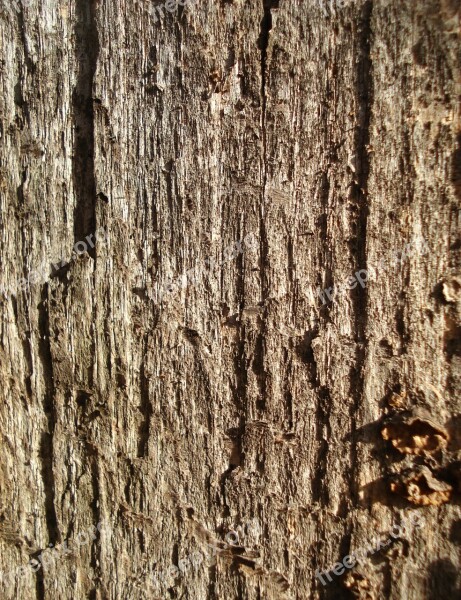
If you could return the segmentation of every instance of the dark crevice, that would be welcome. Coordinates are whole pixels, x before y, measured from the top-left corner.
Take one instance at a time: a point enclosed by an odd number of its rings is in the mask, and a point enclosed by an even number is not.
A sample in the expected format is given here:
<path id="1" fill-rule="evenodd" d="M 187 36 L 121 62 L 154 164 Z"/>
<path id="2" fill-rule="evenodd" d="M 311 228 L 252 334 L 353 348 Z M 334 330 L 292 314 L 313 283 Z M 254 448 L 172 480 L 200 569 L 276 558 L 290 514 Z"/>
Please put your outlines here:
<path id="1" fill-rule="evenodd" d="M 88 460 L 91 466 L 91 477 L 93 498 L 91 503 L 91 507 L 93 514 L 93 521 L 95 527 L 102 521 L 101 506 L 101 500 L 100 487 L 102 479 L 98 461 L 99 461 L 97 453 L 94 449 L 87 446 Z M 90 562 L 94 575 L 94 582 L 100 585 L 102 576 L 101 569 L 101 533 L 95 530 L 96 539 L 92 541 Z"/>
<path id="2" fill-rule="evenodd" d="M 289 234 L 287 244 L 287 272 L 289 281 L 292 288 L 294 284 L 295 265 L 294 254 L 294 244 L 293 237 Z"/>
<path id="3" fill-rule="evenodd" d="M 266 409 L 267 397 L 267 372 L 265 366 L 266 346 L 265 341 L 267 338 L 267 329 L 265 325 L 267 317 L 267 307 L 264 312 L 264 318 L 259 332 L 256 337 L 253 356 L 251 366 L 254 374 L 255 374 L 259 393 L 256 402 L 256 408 L 263 413 Z"/>
<path id="4" fill-rule="evenodd" d="M 247 374 L 247 361 L 245 347 L 245 328 L 242 324 L 239 328 L 239 339 L 237 344 L 236 353 L 234 357 L 234 369 L 236 385 L 235 386 L 231 385 L 233 395 L 232 399 L 236 409 L 240 414 L 245 411 L 246 407 L 247 385 L 248 385 Z"/>
<path id="5" fill-rule="evenodd" d="M 316 466 L 316 475 L 313 480 L 311 490 L 313 502 L 320 502 L 326 507 L 329 502 L 329 494 L 327 486 L 326 488 L 329 444 L 327 443 L 331 433 L 330 419 L 332 402 L 328 388 L 320 384 L 315 356 L 312 344 L 317 337 L 319 332 L 317 328 L 311 331 L 306 332 L 303 339 L 296 348 L 296 353 L 308 369 L 308 375 L 310 383 L 316 395 L 317 403 L 315 420 L 316 428 L 317 454 L 315 462 Z"/>
<path id="6" fill-rule="evenodd" d="M 367 0 L 363 6 L 358 32 L 358 57 L 356 78 L 357 98 L 357 124 L 354 141 L 357 162 L 355 198 L 358 209 L 358 214 L 356 228 L 356 269 L 367 269 L 367 225 L 369 212 L 368 199 L 368 181 L 370 169 L 370 162 L 368 149 L 370 138 L 370 125 L 373 101 L 373 68 L 371 54 L 371 40 L 372 36 L 371 21 L 373 6 L 372 0 Z M 358 492 L 356 479 L 358 458 L 357 453 L 356 441 L 357 425 L 356 420 L 365 391 L 364 370 L 367 352 L 366 334 L 367 326 L 367 287 L 357 286 L 354 293 L 355 313 L 356 355 L 355 366 L 351 372 L 351 382 L 350 393 L 354 401 L 351 407 L 351 428 L 352 440 L 351 457 L 352 467 L 350 473 L 351 500 L 355 505 L 358 500 Z"/>
<path id="7" fill-rule="evenodd" d="M 209 578 L 207 599 L 211 600 L 215 600 L 219 597 L 217 593 L 217 571 L 216 566 L 217 565 L 213 564 L 208 567 L 208 574 Z"/>
<path id="8" fill-rule="evenodd" d="M 260 51 L 261 73 L 261 86 L 260 90 L 261 100 L 261 121 L 262 143 L 261 178 L 262 195 L 260 209 L 260 267 L 261 293 L 261 303 L 265 302 L 269 295 L 269 284 L 267 276 L 267 271 L 269 263 L 268 242 L 265 221 L 265 202 L 267 187 L 268 172 L 267 147 L 267 90 L 268 68 L 268 54 L 269 38 L 272 27 L 272 8 L 278 8 L 279 0 L 263 0 L 263 15 L 260 25 L 260 35 L 258 41 L 258 47 Z M 257 409 L 264 411 L 266 407 L 266 374 L 264 366 L 265 358 L 265 349 L 263 341 L 255 348 L 255 365 L 258 372 L 258 383 L 260 391 L 260 397 L 257 402 Z M 266 335 L 265 324 L 267 317 L 267 305 L 264 310 L 263 321 L 260 336 L 260 341 Z"/>
<path id="9" fill-rule="evenodd" d="M 162 170 L 165 177 L 167 198 L 168 207 L 170 212 L 170 217 L 172 221 L 174 218 L 174 212 L 175 208 L 173 187 L 174 187 L 173 181 L 172 174 L 174 167 L 174 162 L 171 158 L 165 165 Z M 171 227 L 171 235 L 170 240 L 171 248 L 174 248 L 174 231 Z M 180 217 L 177 217 L 179 222 Z"/>
<path id="10" fill-rule="evenodd" d="M 76 17 L 75 36 L 76 58 L 79 66 L 76 86 L 73 93 L 72 104 L 72 111 L 74 126 L 73 171 L 73 181 L 76 198 L 76 205 L 74 211 L 74 242 L 83 241 L 86 236 L 94 232 L 96 228 L 96 187 L 94 163 L 94 123 L 93 88 L 99 53 L 99 41 L 96 20 L 96 0 L 76 0 Z M 88 248 L 88 252 L 94 259 L 95 255 L 95 248 Z"/>
<path id="11" fill-rule="evenodd" d="M 323 288 L 318 287 L 315 292 L 316 298 L 320 303 L 320 314 L 325 323 L 331 322 L 330 311 L 331 298 L 333 298 L 334 285 L 334 281 L 332 265 L 332 253 L 331 249 L 333 245 L 330 241 L 330 236 L 328 228 L 328 220 L 330 189 L 331 187 L 328 172 L 323 172 L 320 174 L 319 191 L 319 196 L 322 212 L 318 219 L 316 224 L 320 232 L 321 240 L 324 240 L 323 247 L 323 255 L 319 257 L 319 264 L 323 265 L 324 273 L 324 280 L 321 284 Z"/>
<path id="12" fill-rule="evenodd" d="M 357 68 L 357 88 L 358 104 L 357 127 L 355 135 L 355 152 L 357 159 L 357 179 L 356 198 L 359 209 L 358 215 L 356 243 L 357 268 L 366 270 L 367 260 L 366 246 L 367 236 L 367 222 L 369 213 L 368 200 L 368 181 L 370 166 L 368 147 L 370 139 L 370 125 L 373 97 L 373 82 L 372 63 L 370 54 L 371 50 L 371 26 L 372 0 L 367 0 L 363 8 L 360 36 L 360 46 L 359 51 L 360 55 Z M 366 334 L 367 298 L 366 287 L 357 286 L 356 303 L 357 307 L 356 314 L 356 328 L 358 341 L 363 342 Z"/>
<path id="13" fill-rule="evenodd" d="M 31 344 L 31 340 L 29 336 L 28 336 L 23 339 L 22 344 L 23 347 L 24 357 L 27 363 L 29 375 L 27 377 L 25 381 L 26 388 L 29 398 L 33 397 L 32 383 L 31 382 L 34 368 L 33 357 L 33 350 Z"/>
<path id="14" fill-rule="evenodd" d="M 457 146 L 456 150 L 452 153 L 452 162 L 451 166 L 452 170 L 451 180 L 456 198 L 461 201 L 461 132 L 458 133 L 456 138 Z"/>
<path id="15" fill-rule="evenodd" d="M 264 206 L 267 188 L 268 171 L 267 142 L 267 91 L 268 69 L 268 54 L 269 38 L 272 27 L 272 14 L 271 10 L 278 7 L 278 1 L 274 0 L 263 0 L 263 17 L 260 24 L 261 27 L 258 42 L 258 46 L 260 51 L 261 73 L 261 87 L 260 91 L 261 99 L 261 121 L 262 143 L 262 164 L 261 171 L 262 179 L 261 183 L 262 189 L 262 199 L 260 219 L 260 234 L 261 260 L 260 264 L 261 274 L 262 300 L 266 299 L 267 283 L 265 269 L 267 266 L 268 254 L 267 231 L 266 233 L 264 214 Z"/>
<path id="16" fill-rule="evenodd" d="M 56 421 L 56 409 L 54 400 L 55 392 L 52 364 L 52 356 L 50 344 L 50 337 L 49 314 L 47 292 L 48 286 L 44 285 L 41 301 L 38 307 L 39 315 L 39 330 L 40 334 L 39 345 L 39 353 L 43 370 L 45 386 L 44 404 L 43 408 L 46 416 L 48 428 L 42 435 L 40 450 L 42 465 L 42 474 L 45 498 L 45 508 L 49 542 L 55 545 L 61 542 L 55 505 L 55 483 L 53 467 L 53 439 Z"/>
<path id="17" fill-rule="evenodd" d="M 289 432 L 293 431 L 293 396 L 291 390 L 287 388 L 288 380 L 288 376 L 285 381 L 284 398 L 285 414 L 286 414 L 285 418 L 285 422 Z"/>
<path id="18" fill-rule="evenodd" d="M 263 146 L 265 166 L 267 164 L 266 143 L 266 119 L 267 97 L 267 82 L 268 70 L 267 63 L 269 39 L 270 32 L 272 28 L 272 14 L 271 10 L 274 8 L 278 8 L 278 2 L 273 0 L 263 0 L 263 17 L 261 21 L 260 37 L 259 35 L 258 45 L 261 55 L 261 110 L 262 132 Z"/>
<path id="19" fill-rule="evenodd" d="M 24 195 L 24 191 L 25 185 L 27 181 L 28 176 L 27 171 L 27 167 L 22 170 L 21 182 L 19 186 L 17 188 L 17 192 L 18 206 L 22 209 L 24 209 L 25 204 Z"/>
<path id="20" fill-rule="evenodd" d="M 148 446 L 150 426 L 150 421 L 153 413 L 153 409 L 149 397 L 149 381 L 146 372 L 147 353 L 148 339 L 148 335 L 146 334 L 143 341 L 143 347 L 142 360 L 140 372 L 140 399 L 141 401 L 140 410 L 143 416 L 143 420 L 140 426 L 138 446 L 138 458 L 143 458 L 148 456 Z"/>
<path id="21" fill-rule="evenodd" d="M 45 600 L 45 594 L 44 577 L 43 568 L 39 568 L 35 573 L 35 582 L 36 600 Z M 30 560 L 34 559 L 39 562 L 39 556 L 42 552 L 42 549 L 40 549 L 30 555 Z"/>
<path id="22" fill-rule="evenodd" d="M 329 202 L 331 185 L 328 170 L 319 173 L 319 197 L 321 212 L 316 223 L 323 241 L 323 250 L 319 258 L 319 265 L 323 265 L 324 279 L 320 283 L 323 287 L 318 286 L 315 292 L 316 299 L 319 303 L 320 324 L 310 331 L 306 332 L 303 341 L 299 346 L 298 351 L 309 370 L 310 381 L 316 397 L 316 407 L 315 424 L 317 446 L 316 465 L 316 474 L 312 482 L 312 502 L 318 502 L 325 506 L 329 506 L 330 496 L 328 486 L 328 470 L 329 440 L 331 436 L 331 427 L 330 423 L 332 403 L 329 390 L 326 386 L 322 386 L 319 377 L 312 343 L 319 334 L 320 326 L 324 329 L 331 320 L 330 307 L 334 284 L 332 261 L 332 250 L 333 244 L 329 243 L 331 238 L 328 226 Z M 325 143 L 329 143 L 326 138 Z"/>
<path id="23" fill-rule="evenodd" d="M 229 462 L 229 466 L 221 478 L 221 486 L 226 512 L 228 512 L 228 506 L 226 494 L 226 482 L 231 475 L 233 470 L 244 463 L 243 440 L 246 426 L 247 416 L 247 398 L 248 378 L 246 344 L 246 327 L 239 314 L 229 316 L 225 309 L 222 314 L 228 316 L 227 321 L 228 325 L 236 328 L 238 336 L 233 362 L 234 366 L 235 387 L 231 382 L 232 398 L 236 411 L 239 416 L 239 424 L 238 428 L 228 430 L 226 434 L 231 440 L 233 446 Z M 236 286 L 237 302 L 238 306 L 243 307 L 245 294 L 245 279 L 243 254 L 239 254 L 237 258 L 237 279 Z M 244 235 L 240 232 L 239 239 L 243 239 Z"/>
<path id="24" fill-rule="evenodd" d="M 294 423 L 293 412 L 293 395 L 291 389 L 290 383 L 293 379 L 291 354 L 285 347 L 283 350 L 283 362 L 285 374 L 283 381 L 283 387 L 284 409 L 285 414 L 284 423 L 289 433 L 293 430 Z"/>
<path id="25" fill-rule="evenodd" d="M 329 496 L 327 470 L 329 445 L 328 440 L 331 436 L 330 418 L 330 414 L 332 403 L 328 388 L 322 386 L 317 390 L 318 401 L 315 421 L 318 446 L 316 460 L 316 464 L 315 475 L 312 481 L 312 503 L 319 503 L 323 506 L 329 506 Z"/>
<path id="26" fill-rule="evenodd" d="M 36 66 L 32 60 L 29 54 L 28 49 L 29 43 L 27 38 L 26 25 L 24 17 L 24 11 L 21 3 L 19 3 L 20 9 L 18 13 L 18 17 L 19 29 L 21 33 L 21 39 L 24 50 L 24 54 L 25 64 L 27 69 L 29 73 L 34 74 L 36 71 Z M 25 109 L 28 123 L 30 123 L 29 116 L 29 111 L 26 102 L 24 108 Z"/>
<path id="27" fill-rule="evenodd" d="M 238 339 L 236 351 L 234 358 L 234 367 L 236 386 L 232 386 L 234 404 L 239 414 L 245 413 L 246 417 L 246 406 L 248 379 L 247 375 L 246 332 L 246 328 L 240 314 L 228 319 L 229 323 L 236 326 L 238 334 Z M 237 280 L 236 284 L 237 304 L 241 309 L 244 305 L 245 289 L 244 254 L 238 254 L 237 261 Z M 243 239 L 244 236 L 242 232 L 239 238 Z"/>

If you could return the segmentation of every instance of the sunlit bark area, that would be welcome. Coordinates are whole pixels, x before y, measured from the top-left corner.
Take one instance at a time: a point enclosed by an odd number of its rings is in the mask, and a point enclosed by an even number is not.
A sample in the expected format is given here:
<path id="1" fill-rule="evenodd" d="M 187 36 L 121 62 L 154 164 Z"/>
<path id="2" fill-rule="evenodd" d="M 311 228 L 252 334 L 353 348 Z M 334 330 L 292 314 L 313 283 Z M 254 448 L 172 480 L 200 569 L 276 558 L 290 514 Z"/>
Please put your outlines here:
<path id="1" fill-rule="evenodd" d="M 41 600 L 242 599 L 446 599 L 460 597 L 461 493 L 461 135 L 460 4 L 451 0 L 0 0 L 0 396 L 0 573 L 0 598 Z"/>

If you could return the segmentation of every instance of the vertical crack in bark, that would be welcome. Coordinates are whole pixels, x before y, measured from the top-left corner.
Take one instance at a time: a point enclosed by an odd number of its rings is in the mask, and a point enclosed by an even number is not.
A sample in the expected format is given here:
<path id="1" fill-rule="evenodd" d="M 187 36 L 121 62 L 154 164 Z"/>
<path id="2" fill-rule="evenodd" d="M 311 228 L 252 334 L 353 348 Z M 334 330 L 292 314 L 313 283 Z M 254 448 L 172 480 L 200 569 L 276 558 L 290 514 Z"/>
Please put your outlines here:
<path id="1" fill-rule="evenodd" d="M 244 253 L 238 255 L 237 260 L 237 279 L 236 288 L 240 313 L 240 317 L 237 329 L 238 334 L 237 353 L 234 359 L 234 363 L 236 382 L 235 390 L 233 388 L 234 403 L 243 420 L 243 430 L 245 427 L 245 423 L 247 415 L 247 394 L 248 378 L 247 374 L 246 329 L 241 312 L 244 308 L 245 288 Z M 243 227 L 240 232 L 239 239 L 244 239 Z"/>
<path id="2" fill-rule="evenodd" d="M 267 58 L 270 32 L 272 28 L 272 16 L 271 9 L 275 8 L 273 0 L 263 0 L 263 17 L 261 21 L 261 27 L 259 41 L 259 47 L 261 54 L 261 120 L 262 132 L 263 154 L 263 190 L 265 193 L 267 180 L 267 149 L 266 126 L 267 94 L 266 88 L 267 86 Z"/>
<path id="3" fill-rule="evenodd" d="M 152 405 L 149 399 L 149 382 L 146 373 L 147 354 L 148 342 L 148 335 L 146 334 L 143 340 L 143 346 L 142 359 L 140 371 L 140 398 L 141 402 L 140 409 L 143 416 L 143 421 L 140 426 L 138 446 L 138 458 L 145 458 L 148 454 L 148 445 L 150 426 L 150 420 L 153 413 Z"/>
<path id="4" fill-rule="evenodd" d="M 278 8 L 278 0 L 263 0 L 263 15 L 258 43 L 261 56 L 260 60 L 261 64 L 261 87 L 260 91 L 261 99 L 261 121 L 262 143 L 262 165 L 261 169 L 262 173 L 262 198 L 260 216 L 261 276 L 262 300 L 264 300 L 267 294 L 267 281 L 265 267 L 267 265 L 268 249 L 267 234 L 265 226 L 265 201 L 267 189 L 268 169 L 267 144 L 267 101 L 268 55 L 269 37 L 272 26 L 272 8 Z"/>
<path id="5" fill-rule="evenodd" d="M 371 55 L 371 39 L 372 35 L 371 22 L 373 7 L 373 0 L 367 0 L 363 6 L 359 31 L 358 48 L 359 56 L 356 79 L 358 108 L 357 125 L 355 136 L 355 149 L 357 168 L 357 178 L 356 199 L 359 210 L 357 225 L 357 238 L 356 249 L 358 269 L 367 269 L 367 224 L 369 212 L 368 201 L 368 181 L 370 166 L 368 147 L 370 136 L 370 127 L 373 99 L 373 69 Z M 364 371 L 367 351 L 366 344 L 367 316 L 367 308 L 368 300 L 366 287 L 357 286 L 355 296 L 356 365 L 351 377 L 351 396 L 355 399 L 351 414 L 352 428 L 352 465 L 350 482 L 352 501 L 356 504 L 358 497 L 356 476 L 357 472 L 357 454 L 356 439 L 357 425 L 356 420 L 360 405 L 363 400 L 365 390 Z"/>
<path id="6" fill-rule="evenodd" d="M 315 357 L 312 347 L 312 341 L 318 334 L 317 328 L 306 338 L 306 358 L 311 366 L 311 382 L 317 397 L 317 405 L 315 421 L 316 438 L 318 442 L 316 456 L 317 470 L 312 482 L 312 502 L 320 502 L 326 507 L 329 503 L 329 494 L 327 473 L 328 469 L 329 440 L 331 436 L 331 423 L 330 425 L 332 403 L 328 387 L 321 385 L 318 377 Z M 330 187 L 328 172 L 321 172 L 320 177 L 320 203 L 323 210 L 318 222 L 321 232 L 321 237 L 324 241 L 323 252 L 319 258 L 319 262 L 324 268 L 324 281 L 319 283 L 329 290 L 334 284 L 331 249 L 333 245 L 328 227 L 328 218 Z M 328 302 L 320 308 L 320 319 L 324 327 L 332 321 L 330 314 L 331 304 Z"/>
<path id="7" fill-rule="evenodd" d="M 43 569 L 39 569 L 35 574 L 35 591 L 37 600 L 45 600 L 45 591 L 44 580 Z M 38 558 L 42 551 L 41 549 L 30 555 L 30 559 L 34 559 L 38 561 Z"/>
<path id="8" fill-rule="evenodd" d="M 228 467 L 221 477 L 221 488 L 226 511 L 226 516 L 230 515 L 226 494 L 226 483 L 233 471 L 237 466 L 241 466 L 244 459 L 243 446 L 243 439 L 245 432 L 248 415 L 248 405 L 247 401 L 248 379 L 247 366 L 248 358 L 246 350 L 246 343 L 247 335 L 245 323 L 242 319 L 241 311 L 244 309 L 245 286 L 245 280 L 244 261 L 243 254 L 239 254 L 236 262 L 237 276 L 236 291 L 240 313 L 240 317 L 236 325 L 238 338 L 233 360 L 235 383 L 235 387 L 231 382 L 232 398 L 236 411 L 239 416 L 239 420 L 238 427 L 226 432 L 226 435 L 231 438 L 234 445 L 234 450 L 231 454 Z M 240 229 L 238 239 L 243 239 L 244 236 L 243 229 Z"/>
<path id="9" fill-rule="evenodd" d="M 55 389 L 53 375 L 52 356 L 50 342 L 49 311 L 48 307 L 49 297 L 46 293 L 49 285 L 45 284 L 41 302 L 38 307 L 39 315 L 39 331 L 40 335 L 39 346 L 39 354 L 43 368 L 45 388 L 44 404 L 43 408 L 47 419 L 48 430 L 42 434 L 41 447 L 42 476 L 44 488 L 46 521 L 50 543 L 55 544 L 61 542 L 55 506 L 55 482 L 53 466 L 53 440 L 56 422 Z"/>
<path id="10" fill-rule="evenodd" d="M 266 346 L 265 343 L 267 333 L 267 329 L 265 325 L 267 316 L 267 306 L 264 313 L 264 321 L 260 326 L 260 330 L 256 338 L 254 346 L 254 351 L 252 363 L 252 370 L 256 377 L 259 394 L 259 398 L 256 403 L 256 408 L 264 413 L 266 406 L 267 384 L 266 380 L 267 376 L 265 365 Z"/>
<path id="11" fill-rule="evenodd" d="M 18 3 L 20 9 L 18 13 L 18 20 L 21 37 L 22 44 L 24 49 L 24 56 L 26 67 L 29 73 L 34 74 L 36 73 L 36 66 L 32 60 L 29 51 L 29 43 L 27 38 L 26 25 L 24 15 L 24 11 L 22 3 Z M 25 103 L 25 107 L 27 116 L 27 120 L 30 125 L 29 113 L 27 103 Z"/>
<path id="12" fill-rule="evenodd" d="M 294 426 L 293 419 L 293 397 L 290 382 L 294 380 L 293 373 L 293 366 L 290 354 L 287 349 L 283 349 L 283 365 L 286 375 L 282 385 L 285 411 L 284 418 L 284 426 L 291 432 Z"/>
<path id="13" fill-rule="evenodd" d="M 93 87 L 99 53 L 99 40 L 96 21 L 96 0 L 76 0 L 76 16 L 75 35 L 76 57 L 78 64 L 77 82 L 73 93 L 72 106 L 74 126 L 73 171 L 73 181 L 76 197 L 76 203 L 74 211 L 74 242 L 84 240 L 85 236 L 94 232 L 96 228 L 96 187 L 94 163 L 94 124 Z M 88 252 L 94 259 L 96 250 L 89 247 Z"/>
<path id="14" fill-rule="evenodd" d="M 317 364 L 313 348 L 312 343 L 319 334 L 319 328 L 315 327 L 312 331 L 306 331 L 304 338 L 297 348 L 297 354 L 308 369 L 309 381 L 317 397 L 317 402 L 315 418 L 315 430 L 317 445 L 315 461 L 316 468 L 314 476 L 311 481 L 311 487 L 312 503 L 321 503 L 324 507 L 329 505 L 329 491 L 327 483 L 328 459 L 329 445 L 328 440 L 331 439 L 331 427 L 330 422 L 331 408 L 333 404 L 329 390 L 326 386 L 321 385 L 318 373 Z"/>
<path id="15" fill-rule="evenodd" d="M 267 79 L 268 69 L 267 65 L 269 37 L 272 26 L 272 15 L 271 10 L 278 7 L 278 0 L 263 0 L 263 15 L 258 43 L 261 55 L 261 87 L 260 91 L 261 101 L 262 163 L 261 167 L 262 179 L 261 183 L 262 191 L 260 210 L 260 254 L 261 301 L 264 303 L 268 297 L 268 280 L 267 276 L 268 258 L 268 243 L 265 222 L 265 203 L 267 187 L 268 171 L 267 148 Z M 265 348 L 264 339 L 266 334 L 265 325 L 267 314 L 267 306 L 265 306 L 263 322 L 260 335 L 262 340 L 260 347 L 255 348 L 255 361 L 258 365 L 258 384 L 260 391 L 260 397 L 256 405 L 259 410 L 264 411 L 266 406 L 266 379 L 267 375 L 265 369 Z"/>
<path id="16" fill-rule="evenodd" d="M 318 446 L 316 461 L 316 470 L 312 482 L 312 502 L 320 504 L 324 506 L 328 506 L 330 501 L 329 494 L 329 489 L 327 483 L 329 445 L 328 441 L 331 437 L 330 415 L 332 402 L 328 388 L 321 386 L 317 391 L 318 401 L 316 413 L 316 427 Z"/>
<path id="17" fill-rule="evenodd" d="M 334 287 L 334 280 L 332 264 L 332 253 L 333 241 L 329 232 L 328 223 L 329 197 L 331 188 L 328 171 L 320 173 L 320 201 L 322 213 L 318 220 L 318 224 L 321 231 L 321 239 L 324 240 L 323 249 L 319 257 L 319 263 L 324 267 L 324 281 L 319 281 L 322 288 L 328 290 Z M 329 301 L 328 294 L 325 292 L 323 296 L 326 300 L 326 304 L 320 307 L 320 315 L 324 321 L 325 325 L 332 322 L 330 315 L 331 305 Z"/>
<path id="18" fill-rule="evenodd" d="M 95 454 L 89 457 L 89 461 L 91 466 L 91 475 L 93 498 L 91 505 L 93 514 L 94 524 L 96 525 L 102 521 L 101 500 L 100 485 L 101 487 L 102 478 L 98 455 Z M 101 534 L 98 534 L 93 542 L 91 546 L 91 566 L 95 575 L 96 581 L 101 586 L 101 564 L 103 564 L 101 553 Z"/>

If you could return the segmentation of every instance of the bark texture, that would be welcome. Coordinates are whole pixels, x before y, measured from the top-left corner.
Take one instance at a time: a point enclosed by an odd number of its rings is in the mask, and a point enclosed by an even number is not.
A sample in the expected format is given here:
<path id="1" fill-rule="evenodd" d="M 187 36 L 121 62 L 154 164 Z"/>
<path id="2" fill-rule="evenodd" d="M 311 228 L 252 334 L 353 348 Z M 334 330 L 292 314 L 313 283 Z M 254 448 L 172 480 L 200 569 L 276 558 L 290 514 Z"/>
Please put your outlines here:
<path id="1" fill-rule="evenodd" d="M 461 234 L 460 6 L 458 0 L 361 0 L 332 4 L 299 0 L 206 0 L 154 17 L 148 0 L 2 0 L 0 7 L 0 127 L 1 285 L 0 359 L 2 460 L 0 466 L 0 571 L 7 574 L 106 518 L 111 526 L 55 562 L 0 581 L 2 598 L 120 600 L 149 598 L 289 599 L 332 598 L 441 599 L 461 597 L 461 454 Z M 412 510 L 425 520 L 325 586 L 315 577 L 380 534 L 384 538 Z M 213 543 L 219 544 L 216 558 L 157 582 L 154 576 Z M 315 290 L 339 286 L 360 269 L 370 278 L 323 303 Z M 164 294 L 166 284 L 198 265 L 204 267 L 195 284 Z M 75 244 L 101 228 L 106 232 L 87 252 L 70 257 Z M 227 260 L 226 248 L 252 234 L 257 241 Z M 224 535 L 240 526 L 239 545 L 225 546 Z M 20 281 L 41 266 L 43 277 L 26 285 Z M 205 270 L 206 258 L 223 265 Z M 407 243 L 413 250 L 397 261 Z M 61 256 L 71 260 L 56 270 Z"/>

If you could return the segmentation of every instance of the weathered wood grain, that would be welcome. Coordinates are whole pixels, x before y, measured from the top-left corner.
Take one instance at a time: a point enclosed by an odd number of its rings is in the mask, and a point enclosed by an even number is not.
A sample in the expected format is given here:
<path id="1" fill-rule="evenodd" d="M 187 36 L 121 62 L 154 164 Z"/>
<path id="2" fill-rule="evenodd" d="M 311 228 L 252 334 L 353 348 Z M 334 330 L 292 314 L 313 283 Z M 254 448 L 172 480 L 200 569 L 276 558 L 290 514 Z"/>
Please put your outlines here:
<path id="1" fill-rule="evenodd" d="M 0 571 L 8 574 L 67 539 L 73 550 L 34 572 L 31 567 L 0 582 L 2 599 L 290 598 L 446 599 L 460 596 L 461 333 L 460 212 L 461 207 L 460 8 L 458 0 L 361 0 L 345 2 L 203 0 L 159 14 L 147 0 L 2 0 L 0 4 L 0 178 L 1 286 L 11 289 L 34 269 L 49 264 L 48 275 L 0 298 L 1 462 Z M 423 522 L 323 587 L 316 575 L 389 531 L 416 511 Z M 108 235 L 57 271 L 52 265 L 98 229 Z M 217 556 L 156 584 L 157 576 L 190 556 L 210 555 L 210 543 Z M 323 303 L 316 290 L 337 288 L 360 270 L 371 275 Z M 165 297 L 165 287 L 196 267 L 203 269 L 196 281 Z M 76 546 L 75 537 L 106 519 L 111 524 L 89 543 Z M 258 523 L 234 548 L 224 545 L 227 531 Z M 257 242 L 230 259 L 226 249 L 250 234 Z M 413 251 L 396 261 L 408 243 Z"/>

